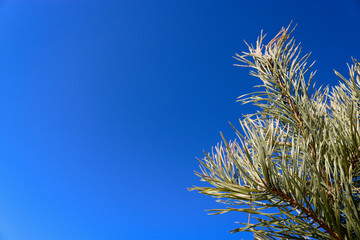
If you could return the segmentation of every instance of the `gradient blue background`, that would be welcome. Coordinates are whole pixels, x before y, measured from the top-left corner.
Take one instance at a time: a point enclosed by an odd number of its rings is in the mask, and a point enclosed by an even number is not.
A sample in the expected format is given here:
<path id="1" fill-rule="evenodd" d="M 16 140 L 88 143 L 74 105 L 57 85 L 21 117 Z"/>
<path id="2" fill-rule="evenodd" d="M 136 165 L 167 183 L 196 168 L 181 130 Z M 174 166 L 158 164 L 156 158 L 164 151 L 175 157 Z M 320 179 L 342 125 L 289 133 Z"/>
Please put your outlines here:
<path id="1" fill-rule="evenodd" d="M 334 84 L 338 83 L 333 68 L 347 75 L 346 63 L 351 61 L 351 56 L 360 59 L 360 1 L 351 0 L 335 1 L 202 1 L 196 0 L 68 1 L 1 1 L 0 15 L 0 240 L 189 240 L 252 239 L 250 234 L 229 234 L 229 230 L 238 227 L 235 221 L 247 222 L 247 215 L 231 214 L 210 216 L 203 210 L 222 207 L 211 198 L 194 192 L 188 192 L 186 188 L 202 184 L 192 172 L 199 169 L 195 157 L 203 158 L 202 150 L 209 151 L 220 139 L 219 130 L 229 139 L 236 137 L 227 121 L 235 123 L 240 116 L 255 110 L 250 106 L 243 106 L 235 102 L 237 96 L 249 92 L 258 81 L 248 75 L 248 70 L 232 66 L 236 62 L 231 56 L 246 49 L 243 39 L 252 44 L 262 29 L 273 37 L 282 26 L 287 26 L 291 20 L 299 24 L 295 34 L 296 39 L 302 42 L 304 52 L 313 51 L 312 60 L 318 60 L 314 67 L 319 70 L 316 79 L 319 84 Z"/>

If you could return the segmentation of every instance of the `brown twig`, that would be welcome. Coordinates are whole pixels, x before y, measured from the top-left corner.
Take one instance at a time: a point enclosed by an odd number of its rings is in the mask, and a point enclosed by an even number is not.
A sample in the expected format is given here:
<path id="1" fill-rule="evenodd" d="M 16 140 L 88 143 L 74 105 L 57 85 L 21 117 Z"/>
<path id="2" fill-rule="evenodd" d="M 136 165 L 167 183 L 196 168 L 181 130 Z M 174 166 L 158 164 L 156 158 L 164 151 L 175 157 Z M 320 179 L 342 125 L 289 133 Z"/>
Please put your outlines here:
<path id="1" fill-rule="evenodd" d="M 323 220 L 316 217 L 311 210 L 301 204 L 298 203 L 293 197 L 289 195 L 279 191 L 275 188 L 273 187 L 268 188 L 276 195 L 280 198 L 283 199 L 288 202 L 294 207 L 299 209 L 309 217 L 315 222 L 331 236 L 335 238 L 337 240 L 343 240 L 343 238 L 342 238 L 327 225 L 326 224 Z"/>

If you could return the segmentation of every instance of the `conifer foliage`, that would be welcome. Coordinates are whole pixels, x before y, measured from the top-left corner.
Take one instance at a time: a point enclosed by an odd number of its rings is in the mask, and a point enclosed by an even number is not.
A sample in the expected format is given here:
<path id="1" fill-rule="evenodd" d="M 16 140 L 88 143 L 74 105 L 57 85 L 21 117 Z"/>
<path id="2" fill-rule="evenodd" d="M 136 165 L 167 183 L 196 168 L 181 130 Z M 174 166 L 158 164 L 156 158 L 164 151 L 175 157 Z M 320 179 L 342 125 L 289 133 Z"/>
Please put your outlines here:
<path id="1" fill-rule="evenodd" d="M 260 111 L 241 117 L 239 130 L 234 128 L 238 136 L 236 140 L 228 141 L 222 136 L 223 142 L 214 147 L 212 153 L 205 153 L 204 159 L 200 160 L 201 173 L 195 172 L 208 186 L 196 186 L 190 189 L 218 198 L 219 202 L 227 204 L 228 208 L 211 210 L 215 215 L 233 211 L 249 214 L 249 221 L 231 232 L 252 231 L 257 239 L 330 239 L 341 240 L 360 239 L 360 64 L 355 58 L 349 68 L 348 78 L 335 71 L 340 80 L 338 86 L 318 88 L 313 83 L 315 72 L 310 71 L 312 64 L 307 63 L 310 54 L 302 55 L 300 46 L 291 35 L 294 29 L 290 27 L 284 28 L 268 43 L 264 44 L 265 35 L 260 34 L 255 46 L 247 44 L 249 51 L 235 57 L 243 66 L 251 69 L 250 74 L 261 80 L 258 86 L 259 91 L 240 96 L 238 100 L 244 104 L 250 103 L 258 107 Z"/>

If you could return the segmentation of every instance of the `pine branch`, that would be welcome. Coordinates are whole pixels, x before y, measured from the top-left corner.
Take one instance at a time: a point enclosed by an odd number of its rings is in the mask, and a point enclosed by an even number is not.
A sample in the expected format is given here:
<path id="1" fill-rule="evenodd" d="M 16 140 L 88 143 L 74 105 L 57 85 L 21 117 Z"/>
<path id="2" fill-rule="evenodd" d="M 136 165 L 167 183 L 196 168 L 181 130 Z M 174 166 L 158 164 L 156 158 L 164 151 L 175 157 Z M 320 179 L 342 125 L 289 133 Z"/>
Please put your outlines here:
<path id="1" fill-rule="evenodd" d="M 244 227 L 235 229 L 231 232 L 252 231 L 258 239 L 311 239 L 360 240 L 360 81 L 360 64 L 353 58 L 353 65 L 349 66 L 349 80 L 336 72 L 342 82 L 331 90 L 327 87 L 316 89 L 312 82 L 315 72 L 306 75 L 313 64 L 306 65 L 310 54 L 301 55 L 301 48 L 290 36 L 294 30 L 285 27 L 267 44 L 263 44 L 265 36 L 261 33 L 254 47 L 246 43 L 250 51 L 234 57 L 252 70 L 250 74 L 261 80 L 263 90 L 238 97 L 239 101 L 260 107 L 261 111 L 247 115 L 240 122 L 241 132 L 233 127 L 238 135 L 238 141 L 227 142 L 222 135 L 223 142 L 214 148 L 212 154 L 205 152 L 205 158 L 200 161 L 202 173 L 196 173 L 202 180 L 209 183 L 210 187 L 194 187 L 190 189 L 218 198 L 221 203 L 239 206 L 213 210 L 214 214 L 220 214 L 232 211 L 248 213 L 248 221 Z M 249 223 L 252 215 L 257 223 Z"/>

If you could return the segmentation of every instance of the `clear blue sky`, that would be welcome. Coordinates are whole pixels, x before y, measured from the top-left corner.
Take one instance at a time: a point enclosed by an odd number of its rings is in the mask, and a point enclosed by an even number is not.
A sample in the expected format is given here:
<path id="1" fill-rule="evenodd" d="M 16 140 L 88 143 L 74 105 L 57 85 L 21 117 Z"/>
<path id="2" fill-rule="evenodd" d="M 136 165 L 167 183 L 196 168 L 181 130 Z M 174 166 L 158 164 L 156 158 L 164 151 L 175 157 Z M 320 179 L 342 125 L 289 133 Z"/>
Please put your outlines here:
<path id="1" fill-rule="evenodd" d="M 281 27 L 289 24 L 291 20 L 299 24 L 294 37 L 303 43 L 304 52 L 312 51 L 319 84 L 334 84 L 338 81 L 333 72 L 334 68 L 346 74 L 346 63 L 351 61 L 351 56 L 360 59 L 360 0 L 328 1 L 242 1 L 156 0 L 100 1 L 10 0 L 1 2 L 0 9 L 0 240 L 190 240 L 251 239 L 249 234 L 229 234 L 229 230 L 238 227 L 235 221 L 246 222 L 247 216 L 232 214 L 210 216 L 203 210 L 220 207 L 212 198 L 189 191 L 185 188 L 202 184 L 192 172 L 199 169 L 195 157 L 203 158 L 202 150 L 209 151 L 220 139 L 219 131 L 223 131 L 228 139 L 236 137 L 227 121 L 236 123 L 243 113 L 250 113 L 253 108 L 235 103 L 236 97 L 252 90 L 251 86 L 260 82 L 248 75 L 248 70 L 232 66 L 235 62 L 233 53 L 247 50 L 243 41 L 254 42 L 261 29 L 273 36 Z"/>

